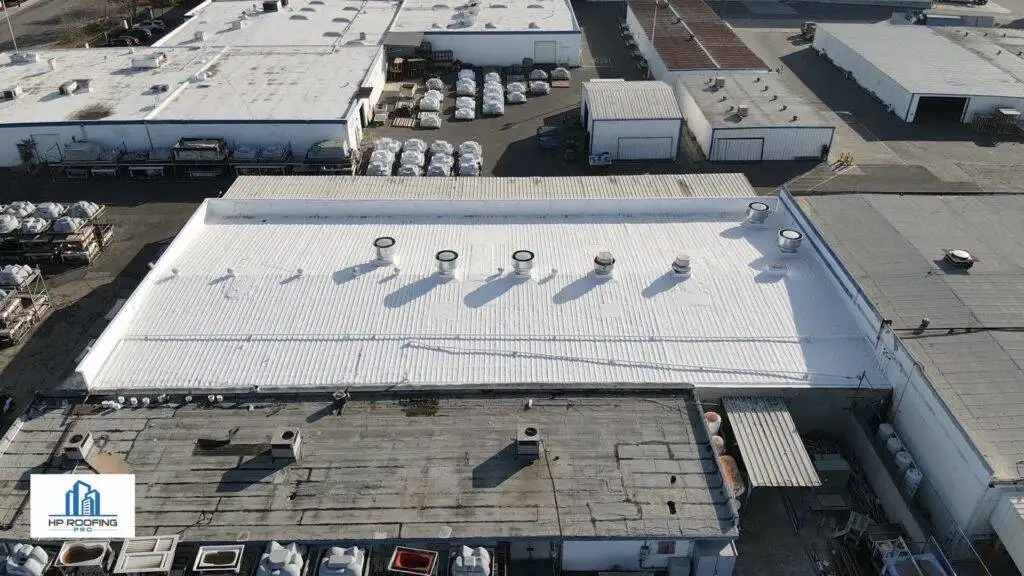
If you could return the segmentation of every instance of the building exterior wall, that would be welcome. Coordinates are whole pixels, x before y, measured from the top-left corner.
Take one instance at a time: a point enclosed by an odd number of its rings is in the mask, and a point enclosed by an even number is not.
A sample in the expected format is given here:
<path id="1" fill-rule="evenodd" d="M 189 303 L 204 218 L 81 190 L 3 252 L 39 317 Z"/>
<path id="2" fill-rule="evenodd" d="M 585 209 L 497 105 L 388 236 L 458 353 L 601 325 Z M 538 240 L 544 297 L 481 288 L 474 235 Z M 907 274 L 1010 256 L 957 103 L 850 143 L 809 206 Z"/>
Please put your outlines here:
<path id="1" fill-rule="evenodd" d="M 973 96 L 968 101 L 963 121 L 970 124 L 976 114 L 991 114 L 998 108 L 1014 108 L 1018 110 L 1024 110 L 1024 99 L 999 97 L 977 96 Z"/>
<path id="2" fill-rule="evenodd" d="M 675 85 L 675 75 L 670 73 L 667 69 L 660 56 L 647 36 L 632 10 L 627 5 L 626 12 L 626 20 L 627 26 L 637 44 L 638 49 L 647 61 L 651 75 L 655 79 L 663 81 L 671 85 Z"/>
<path id="3" fill-rule="evenodd" d="M 679 147 L 679 136 L 681 129 L 681 120 L 591 120 L 590 141 L 589 149 L 594 153 L 609 152 L 613 160 L 618 158 L 619 138 L 672 138 L 673 159 L 677 156 Z"/>
<path id="4" fill-rule="evenodd" d="M 694 99 L 681 81 L 675 81 L 674 85 L 677 99 L 687 127 L 694 137 L 706 157 L 710 151 L 712 132 L 710 124 Z"/>
<path id="5" fill-rule="evenodd" d="M 912 110 L 913 95 L 886 75 L 858 53 L 824 30 L 820 29 L 816 32 L 813 45 L 816 50 L 851 77 L 864 89 L 879 99 L 884 107 L 906 121 L 912 121 L 908 117 Z"/>
<path id="6" fill-rule="evenodd" d="M 363 87 L 372 86 L 373 90 L 369 98 L 360 99 L 360 101 L 365 117 L 369 122 L 373 117 L 373 112 L 379 100 L 386 82 L 386 58 L 383 46 L 372 64 L 362 84 Z"/>
<path id="7" fill-rule="evenodd" d="M 672 557 L 690 557 L 693 549 L 693 540 L 675 540 L 673 554 L 658 554 L 660 540 L 639 540 L 614 540 L 586 541 L 568 540 L 563 543 L 562 556 L 562 571 L 637 571 L 668 567 L 668 559 Z M 646 545 L 649 551 L 645 559 L 641 557 L 641 549 Z"/>
<path id="8" fill-rule="evenodd" d="M 711 143 L 712 151 L 717 140 L 725 138 L 762 138 L 764 142 L 762 160 L 789 160 L 815 158 L 820 158 L 824 146 L 831 146 L 834 132 L 834 127 L 756 127 L 754 128 L 714 128 Z M 704 152 L 710 156 L 710 152 Z"/>
<path id="9" fill-rule="evenodd" d="M 431 43 L 433 51 L 452 50 L 455 59 L 481 66 L 507 66 L 515 64 L 522 64 L 523 58 L 533 58 L 536 41 L 556 41 L 558 45 L 558 53 L 559 63 L 574 66 L 580 66 L 581 42 L 581 35 L 580 31 L 568 32 L 550 32 L 538 31 L 506 34 L 491 32 L 485 34 L 469 33 L 425 33 L 423 40 Z"/>

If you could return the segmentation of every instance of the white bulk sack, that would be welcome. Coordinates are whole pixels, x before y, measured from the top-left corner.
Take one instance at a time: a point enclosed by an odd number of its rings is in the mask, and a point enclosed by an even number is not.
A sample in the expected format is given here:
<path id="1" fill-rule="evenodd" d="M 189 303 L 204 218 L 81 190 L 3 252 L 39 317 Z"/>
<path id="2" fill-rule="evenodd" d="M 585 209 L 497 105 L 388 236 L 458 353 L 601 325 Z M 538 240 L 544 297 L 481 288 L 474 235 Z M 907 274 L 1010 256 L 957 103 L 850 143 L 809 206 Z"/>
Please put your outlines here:
<path id="1" fill-rule="evenodd" d="M 0 234 L 8 234 L 20 228 L 20 221 L 14 216 L 10 214 L 2 214 L 0 217 Z"/>
<path id="2" fill-rule="evenodd" d="M 47 221 L 41 218 L 35 217 L 28 217 L 21 221 L 21 232 L 24 233 L 35 234 L 40 233 L 47 228 Z"/>
<path id="3" fill-rule="evenodd" d="M 454 151 L 454 146 L 450 143 L 446 141 L 442 140 L 437 140 L 432 142 L 430 146 L 430 150 L 432 154 L 451 155 Z"/>
<path id="4" fill-rule="evenodd" d="M 370 161 L 372 163 L 389 164 L 393 164 L 395 159 L 395 154 L 388 150 L 376 150 L 371 154 Z"/>
<path id="5" fill-rule="evenodd" d="M 425 96 L 420 100 L 419 105 L 419 109 L 423 111 L 428 111 L 435 112 L 440 110 L 441 104 L 441 100 L 434 98 Z"/>
<path id="6" fill-rule="evenodd" d="M 458 96 L 468 96 L 476 94 L 476 85 L 474 81 L 470 80 L 464 80 L 458 82 L 456 86 L 456 92 Z"/>
<path id="7" fill-rule="evenodd" d="M 439 153 L 432 155 L 430 163 L 432 165 L 439 165 L 446 166 L 449 168 L 454 165 L 455 160 L 453 156 L 446 154 Z"/>
<path id="8" fill-rule="evenodd" d="M 475 108 L 475 99 L 468 97 L 460 97 L 456 99 L 456 108 Z"/>
<path id="9" fill-rule="evenodd" d="M 472 141 L 467 141 L 460 144 L 458 149 L 460 157 L 465 156 L 482 156 L 482 146 L 478 142 Z"/>
<path id="10" fill-rule="evenodd" d="M 25 282 L 33 273 L 33 269 L 26 265 L 7 265 L 0 269 L 0 286 L 19 286 Z"/>
<path id="11" fill-rule="evenodd" d="M 411 165 L 420 167 L 424 165 L 425 161 L 424 153 L 410 150 L 402 153 L 401 162 L 404 165 Z"/>
<path id="12" fill-rule="evenodd" d="M 429 176 L 450 176 L 451 172 L 451 165 L 432 164 L 427 168 L 426 175 Z"/>
<path id="13" fill-rule="evenodd" d="M 422 176 L 422 168 L 419 166 L 407 164 L 403 164 L 398 171 L 398 176 Z"/>
<path id="14" fill-rule="evenodd" d="M 485 83 L 495 82 L 500 83 L 501 79 L 499 74 L 496 72 L 489 72 L 484 75 L 484 79 Z"/>
<path id="15" fill-rule="evenodd" d="M 88 219 L 95 215 L 99 211 L 100 206 L 94 203 L 87 201 L 79 201 L 74 204 L 67 210 L 66 215 L 75 218 L 81 218 Z"/>
<path id="16" fill-rule="evenodd" d="M 426 113 L 420 115 L 420 125 L 422 128 L 435 129 L 440 128 L 441 124 L 441 118 L 435 113 Z"/>
<path id="17" fill-rule="evenodd" d="M 550 76 L 552 80 L 570 80 L 570 73 L 565 67 L 561 67 L 553 69 Z"/>
<path id="18" fill-rule="evenodd" d="M 442 80 L 438 78 L 429 78 L 425 84 L 428 90 L 434 90 L 439 91 L 443 90 L 445 86 Z"/>
<path id="19" fill-rule="evenodd" d="M 46 202 L 37 206 L 33 214 L 36 218 L 41 218 L 45 220 L 53 220 L 61 216 L 65 212 L 65 207 L 61 204 L 50 202 Z"/>
<path id="20" fill-rule="evenodd" d="M 454 114 L 454 118 L 457 120 L 471 120 L 475 119 L 475 108 L 457 108 Z"/>
<path id="21" fill-rule="evenodd" d="M 423 153 L 427 151 L 427 144 L 422 139 L 413 138 L 406 141 L 403 146 L 402 151 L 411 151 Z"/>
<path id="22" fill-rule="evenodd" d="M 64 216 L 56 220 L 53 227 L 53 232 L 64 234 L 70 234 L 78 230 L 85 224 L 85 220 L 77 218 L 73 218 L 66 216 Z"/>
<path id="23" fill-rule="evenodd" d="M 506 89 L 508 93 L 517 92 L 525 92 L 527 88 L 525 84 L 520 82 L 514 82 L 507 85 Z"/>
<path id="24" fill-rule="evenodd" d="M 463 69 L 458 72 L 458 79 L 461 80 L 467 79 L 474 80 L 475 78 L 475 71 L 471 69 Z"/>
<path id="25" fill-rule="evenodd" d="M 526 95 L 522 92 L 513 92 L 508 94 L 507 101 L 511 104 L 521 104 L 527 101 Z"/>
<path id="26" fill-rule="evenodd" d="M 551 88 L 549 83 L 542 81 L 535 81 L 530 83 L 530 92 L 535 95 L 545 95 L 550 93 Z"/>
<path id="27" fill-rule="evenodd" d="M 544 80 L 548 79 L 548 74 L 544 70 L 536 69 L 529 74 L 529 80 Z"/>
<path id="28" fill-rule="evenodd" d="M 26 201 L 14 201 L 5 209 L 5 213 L 12 215 L 20 219 L 24 218 L 30 215 L 35 211 L 36 207 L 33 203 Z"/>
<path id="29" fill-rule="evenodd" d="M 496 116 L 503 115 L 505 111 L 505 107 L 503 102 L 499 100 L 488 100 L 483 103 L 482 110 L 482 114 L 489 116 Z"/>
<path id="30" fill-rule="evenodd" d="M 401 149 L 401 142 L 395 139 L 387 138 L 381 138 L 376 141 L 375 146 L 375 150 L 389 151 L 393 154 L 397 154 Z"/>
<path id="31" fill-rule="evenodd" d="M 430 98 L 435 99 L 439 101 L 444 101 L 444 95 L 442 91 L 436 90 L 429 90 L 424 94 L 424 98 Z"/>

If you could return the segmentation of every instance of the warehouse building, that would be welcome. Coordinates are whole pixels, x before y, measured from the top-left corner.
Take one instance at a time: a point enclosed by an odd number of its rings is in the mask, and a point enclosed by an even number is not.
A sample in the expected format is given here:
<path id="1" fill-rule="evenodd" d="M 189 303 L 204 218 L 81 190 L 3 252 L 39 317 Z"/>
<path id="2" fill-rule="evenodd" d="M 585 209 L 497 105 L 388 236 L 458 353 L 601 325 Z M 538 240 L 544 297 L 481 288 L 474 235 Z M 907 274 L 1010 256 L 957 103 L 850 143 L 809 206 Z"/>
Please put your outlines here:
<path id="1" fill-rule="evenodd" d="M 644 0 L 629 0 L 626 4 L 626 25 L 640 53 L 647 61 L 650 73 L 655 79 L 664 81 L 673 86 L 679 77 L 693 74 L 702 75 L 718 71 L 761 73 L 769 71 L 768 66 L 752 52 L 727 24 L 702 0 L 669 0 L 665 2 L 655 2 Z"/>
<path id="2" fill-rule="evenodd" d="M 329 3 L 324 0 L 292 0 L 283 4 L 278 1 L 254 3 L 243 0 L 208 0 L 191 11 L 182 24 L 155 42 L 153 47 L 170 46 L 197 47 L 218 46 L 375 46 L 380 44 L 399 9 L 399 2 L 392 0 L 333 0 Z"/>
<path id="3" fill-rule="evenodd" d="M 17 143 L 29 141 L 40 160 L 59 163 L 69 142 L 90 142 L 109 150 L 140 151 L 172 148 L 182 137 L 221 138 L 232 146 L 286 146 L 299 156 L 316 142 L 335 138 L 356 147 L 385 81 L 384 47 L 347 46 L 342 48 L 285 47 L 273 48 L 242 47 L 78 50 L 11 55 L 11 62 L 0 68 L 0 83 L 6 96 L 0 103 L 0 166 L 18 165 L 23 159 Z M 322 71 L 315 75 L 306 73 L 312 68 Z"/>
<path id="4" fill-rule="evenodd" d="M 896 400 L 889 413 L 893 426 L 930 482 L 917 496 L 928 509 L 937 537 L 951 549 L 964 548 L 966 542 L 978 542 L 982 557 L 990 562 L 1003 547 L 1019 568 L 1024 566 L 1024 518 L 1020 504 L 1024 499 L 1022 471 L 1024 452 L 1020 441 L 1024 423 L 1020 391 L 1024 385 L 1019 328 L 1023 323 L 1017 284 L 1022 275 L 1018 259 L 1024 209 L 1024 198 L 1017 196 L 910 196 L 853 194 L 799 198 L 800 205 L 834 250 L 832 256 L 865 291 L 860 294 L 877 320 L 881 345 L 897 342 L 902 352 L 889 365 Z M 1002 573 L 996 564 L 990 564 L 991 574 Z"/>
<path id="5" fill-rule="evenodd" d="M 688 76 L 678 80 L 677 89 L 686 125 L 709 160 L 713 162 L 756 162 L 764 160 L 826 160 L 831 147 L 835 129 L 811 104 L 788 88 L 778 75 L 770 73 L 761 75 L 725 74 L 711 77 Z"/>
<path id="6" fill-rule="evenodd" d="M 582 90 L 581 119 L 588 133 L 588 149 L 593 154 L 608 153 L 613 160 L 640 160 L 644 159 L 671 160 L 677 158 L 682 130 L 682 115 L 671 88 L 662 81 L 592 81 L 583 83 Z"/>
<path id="7" fill-rule="evenodd" d="M 454 59 L 478 66 L 499 66 L 522 65 L 525 59 L 532 59 L 535 64 L 560 64 L 568 66 L 580 66 L 582 34 L 569 0 L 493 0 L 463 4 L 452 2 L 448 4 L 434 0 L 406 0 L 389 30 L 388 45 L 399 41 L 401 45 L 414 46 L 427 41 L 434 52 L 451 51 Z"/>
<path id="8" fill-rule="evenodd" d="M 906 122 L 944 121 L 970 123 L 979 115 L 989 115 L 1001 108 L 1024 109 L 1024 84 L 986 59 L 948 39 L 934 30 L 921 26 L 904 26 L 830 23 L 818 25 L 813 45 L 820 54 L 832 62 L 877 99 L 889 111 Z"/>

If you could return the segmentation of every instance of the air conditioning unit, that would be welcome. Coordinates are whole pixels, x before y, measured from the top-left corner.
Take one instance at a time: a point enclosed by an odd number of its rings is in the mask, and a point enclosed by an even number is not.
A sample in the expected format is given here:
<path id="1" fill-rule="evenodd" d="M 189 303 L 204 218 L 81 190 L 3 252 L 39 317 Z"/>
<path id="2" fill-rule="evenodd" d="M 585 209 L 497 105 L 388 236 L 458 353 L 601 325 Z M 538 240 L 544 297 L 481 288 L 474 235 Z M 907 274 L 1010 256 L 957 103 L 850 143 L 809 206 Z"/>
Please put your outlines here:
<path id="1" fill-rule="evenodd" d="M 200 573 L 216 573 L 220 574 L 233 573 L 237 574 L 240 570 L 245 546 L 237 543 L 237 545 L 212 545 L 200 547 L 193 565 L 193 571 Z"/>
<path id="2" fill-rule="evenodd" d="M 132 67 L 138 69 L 150 69 L 159 68 L 167 59 L 166 53 L 160 52 L 148 58 L 138 58 L 132 59 Z"/>
<path id="3" fill-rule="evenodd" d="M 720 77 L 714 77 L 714 86 L 716 89 L 720 89 L 725 87 L 725 83 L 726 81 L 725 77 L 718 76 Z"/>
<path id="4" fill-rule="evenodd" d="M 749 105 L 738 105 L 737 108 L 736 114 L 739 118 L 743 118 L 748 116 L 749 110 Z"/>
<path id="5" fill-rule="evenodd" d="M 263 12 L 276 12 L 280 10 L 281 4 L 279 0 L 264 0 L 263 5 Z"/>
<path id="6" fill-rule="evenodd" d="M 516 453 L 518 458 L 522 460 L 534 460 L 540 458 L 541 448 L 540 450 L 541 443 L 539 429 L 537 426 L 530 424 L 520 424 L 517 429 L 516 442 Z"/>
<path id="7" fill-rule="evenodd" d="M 109 541 L 68 541 L 63 544 L 57 557 L 55 565 L 64 576 L 106 576 L 113 567 L 114 559 L 114 554 Z"/>
<path id="8" fill-rule="evenodd" d="M 64 443 L 62 449 L 65 458 L 70 460 L 83 461 L 88 458 L 94 446 L 94 440 L 91 432 L 81 432 L 73 431 Z"/>
<path id="9" fill-rule="evenodd" d="M 277 429 L 271 439 L 271 452 L 273 458 L 289 458 L 297 460 L 300 458 L 301 434 L 299 428 L 288 427 Z"/>
<path id="10" fill-rule="evenodd" d="M 14 85 L 14 86 L 1 90 L 0 91 L 0 101 L 7 100 L 11 100 L 19 98 L 23 95 L 23 87 L 20 85 Z"/>

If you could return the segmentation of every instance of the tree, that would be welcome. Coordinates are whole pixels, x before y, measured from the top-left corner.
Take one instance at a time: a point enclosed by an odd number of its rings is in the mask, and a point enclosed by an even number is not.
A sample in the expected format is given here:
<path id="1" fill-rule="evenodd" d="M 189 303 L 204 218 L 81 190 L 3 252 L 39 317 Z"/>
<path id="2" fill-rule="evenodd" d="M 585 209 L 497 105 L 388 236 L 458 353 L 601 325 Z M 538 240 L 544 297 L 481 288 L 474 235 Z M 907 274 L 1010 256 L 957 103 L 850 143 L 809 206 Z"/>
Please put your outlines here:
<path id="1" fill-rule="evenodd" d="M 111 19 L 126 20 L 130 26 L 134 23 L 137 5 L 136 0 L 107 0 L 106 5 L 107 13 Z"/>

